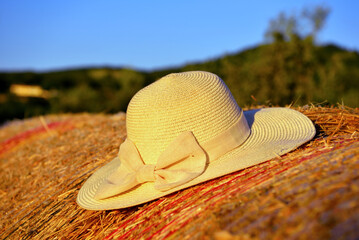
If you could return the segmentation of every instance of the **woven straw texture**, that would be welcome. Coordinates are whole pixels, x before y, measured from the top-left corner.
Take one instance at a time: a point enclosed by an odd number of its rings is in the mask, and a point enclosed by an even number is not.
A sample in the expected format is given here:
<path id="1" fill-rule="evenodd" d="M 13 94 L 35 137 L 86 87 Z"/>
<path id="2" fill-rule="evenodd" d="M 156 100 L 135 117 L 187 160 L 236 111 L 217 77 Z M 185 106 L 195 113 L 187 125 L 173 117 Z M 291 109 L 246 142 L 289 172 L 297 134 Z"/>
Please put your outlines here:
<path id="1" fill-rule="evenodd" d="M 0 151 L 1 176 L 0 187 L 0 239 L 190 239 L 359 239 L 359 110 L 339 106 L 338 108 L 306 107 L 298 109 L 316 123 L 317 134 L 314 139 L 296 150 L 285 155 L 260 164 L 192 187 L 139 206 L 120 210 L 104 211 L 90 211 L 79 208 L 75 201 L 79 188 L 90 175 L 113 158 L 117 154 L 119 145 L 126 139 L 125 115 L 75 115 L 49 116 L 8 123 L 0 129 L 1 146 Z"/>
<path id="2" fill-rule="evenodd" d="M 127 115 L 127 126 L 128 136 L 136 145 L 143 158 L 147 164 L 156 164 L 158 157 L 162 153 L 172 140 L 176 138 L 179 134 L 191 128 L 199 143 L 205 142 L 213 138 L 233 125 L 239 118 L 241 111 L 229 90 L 220 78 L 214 74 L 206 72 L 194 71 L 195 72 L 178 73 L 170 74 L 139 91 L 133 98 L 128 106 Z"/>

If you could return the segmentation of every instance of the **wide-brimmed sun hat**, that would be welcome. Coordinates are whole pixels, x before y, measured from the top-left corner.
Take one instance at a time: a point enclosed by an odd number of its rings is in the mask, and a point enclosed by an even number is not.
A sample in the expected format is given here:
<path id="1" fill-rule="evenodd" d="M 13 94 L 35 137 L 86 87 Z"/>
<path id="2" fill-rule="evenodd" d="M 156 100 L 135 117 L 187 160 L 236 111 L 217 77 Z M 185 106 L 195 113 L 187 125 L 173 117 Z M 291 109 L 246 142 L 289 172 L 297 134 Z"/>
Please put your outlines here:
<path id="1" fill-rule="evenodd" d="M 130 207 L 156 199 L 179 190 L 255 165 L 286 153 L 292 150 L 313 138 L 315 134 L 315 126 L 304 114 L 288 108 L 266 108 L 247 111 L 243 111 L 237 104 L 227 86 L 217 75 L 208 72 L 194 71 L 169 74 L 141 90 L 133 97 L 128 106 L 126 119 L 127 139 L 122 143 L 117 157 L 94 173 L 84 184 L 78 193 L 77 202 L 83 208 L 94 210 L 116 209 Z"/>

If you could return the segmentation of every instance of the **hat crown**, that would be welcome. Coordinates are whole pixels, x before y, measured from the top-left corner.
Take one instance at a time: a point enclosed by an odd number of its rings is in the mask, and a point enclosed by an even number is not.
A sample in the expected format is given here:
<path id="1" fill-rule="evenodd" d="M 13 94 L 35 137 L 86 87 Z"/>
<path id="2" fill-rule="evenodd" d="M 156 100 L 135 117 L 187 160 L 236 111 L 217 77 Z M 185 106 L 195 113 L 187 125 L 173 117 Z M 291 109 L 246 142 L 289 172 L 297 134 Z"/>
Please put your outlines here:
<path id="1" fill-rule="evenodd" d="M 205 143 L 233 125 L 239 118 L 241 114 L 241 110 L 237 104 L 228 88 L 225 84 L 217 75 L 206 72 L 195 71 L 193 72 L 187 72 L 170 74 L 160 79 L 139 91 L 132 99 L 129 104 L 127 111 L 127 136 L 136 146 L 143 160 L 147 164 L 156 164 L 157 160 L 160 155 L 173 140 L 181 133 L 187 131 L 192 131 L 199 144 Z"/>

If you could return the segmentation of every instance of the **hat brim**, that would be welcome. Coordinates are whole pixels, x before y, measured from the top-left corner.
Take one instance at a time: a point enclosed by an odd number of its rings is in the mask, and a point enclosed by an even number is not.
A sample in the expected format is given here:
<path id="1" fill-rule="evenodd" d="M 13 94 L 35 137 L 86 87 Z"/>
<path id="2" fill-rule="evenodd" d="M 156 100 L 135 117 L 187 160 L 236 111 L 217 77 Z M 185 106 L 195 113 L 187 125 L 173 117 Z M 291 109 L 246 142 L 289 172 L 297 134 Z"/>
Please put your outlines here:
<path id="1" fill-rule="evenodd" d="M 251 133 L 247 140 L 240 146 L 225 154 L 216 160 L 210 163 L 203 174 L 189 182 L 180 186 L 164 192 L 155 189 L 153 182 L 148 182 L 141 185 L 117 196 L 101 200 L 94 199 L 95 193 L 102 182 L 115 170 L 121 165 L 119 158 L 115 158 L 110 162 L 95 172 L 84 184 L 78 193 L 77 202 L 81 207 L 91 210 L 104 210 L 124 208 L 141 204 L 161 197 L 185 188 L 258 164 L 284 154 L 292 150 L 313 138 L 315 134 L 315 128 L 311 120 L 301 113 L 291 109 L 285 108 L 264 108 L 247 111 L 243 111 L 251 131 Z"/>

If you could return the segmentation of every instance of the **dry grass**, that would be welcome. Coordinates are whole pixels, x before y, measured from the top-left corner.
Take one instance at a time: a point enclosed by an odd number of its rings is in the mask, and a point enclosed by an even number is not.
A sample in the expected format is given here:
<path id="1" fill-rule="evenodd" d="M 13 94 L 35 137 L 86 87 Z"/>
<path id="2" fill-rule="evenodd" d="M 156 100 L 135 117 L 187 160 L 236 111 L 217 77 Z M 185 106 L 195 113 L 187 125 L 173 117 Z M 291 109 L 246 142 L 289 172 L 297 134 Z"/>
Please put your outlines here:
<path id="1" fill-rule="evenodd" d="M 30 119 L 8 124 L 0 129 L 0 166 L 0 238 L 17 239 L 146 239 L 154 238 L 217 239 L 323 239 L 333 238 L 355 239 L 359 237 L 359 110 L 342 106 L 329 108 L 308 106 L 297 109 L 305 114 L 315 122 L 318 132 L 315 139 L 281 158 L 271 160 L 259 165 L 203 183 L 137 207 L 120 210 L 106 211 L 86 211 L 77 206 L 75 201 L 78 190 L 86 179 L 98 168 L 102 166 L 116 155 L 119 146 L 126 137 L 124 115 L 78 115 L 48 116 L 44 118 L 45 122 L 38 118 Z"/>

